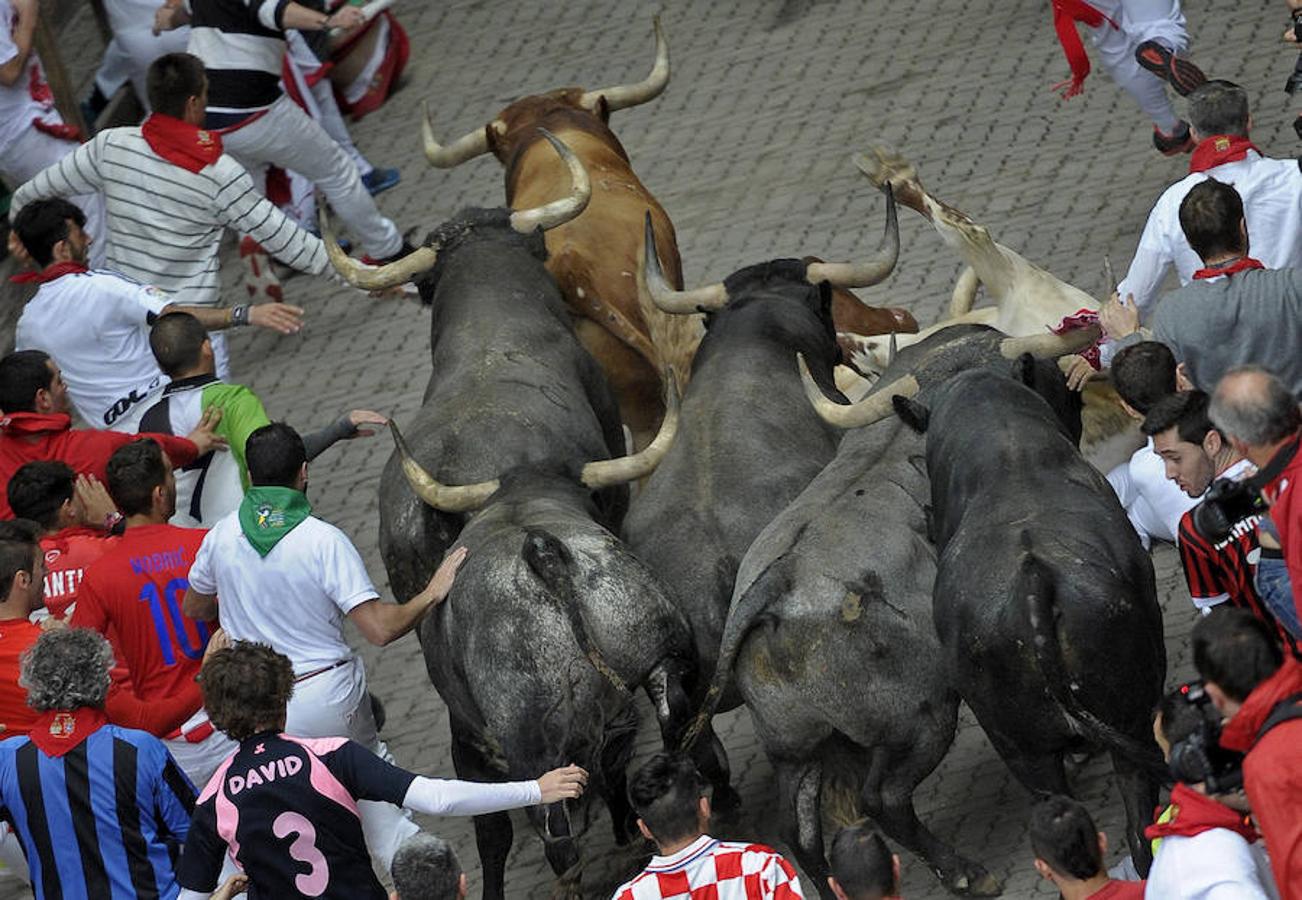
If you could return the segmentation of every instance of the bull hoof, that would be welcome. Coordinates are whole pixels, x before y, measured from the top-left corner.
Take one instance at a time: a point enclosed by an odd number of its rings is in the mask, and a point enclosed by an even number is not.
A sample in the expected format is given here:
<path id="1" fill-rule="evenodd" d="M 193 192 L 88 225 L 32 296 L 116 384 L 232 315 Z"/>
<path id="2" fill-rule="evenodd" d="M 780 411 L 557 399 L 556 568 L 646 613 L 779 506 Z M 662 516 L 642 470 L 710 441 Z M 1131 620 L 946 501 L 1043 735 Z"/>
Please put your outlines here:
<path id="1" fill-rule="evenodd" d="M 924 191 L 919 181 L 913 164 L 901 154 L 882 145 L 873 145 L 867 153 L 855 154 L 854 159 L 857 168 L 866 175 L 873 184 L 879 188 L 888 183 L 891 185 L 896 201 L 928 216 L 924 201 Z"/>
<path id="2" fill-rule="evenodd" d="M 994 897 L 1002 895 L 1002 885 L 996 878 L 981 867 L 970 863 L 966 870 L 954 873 L 947 877 L 944 873 L 937 873 L 945 887 L 952 893 L 962 896 L 981 897 Z"/>

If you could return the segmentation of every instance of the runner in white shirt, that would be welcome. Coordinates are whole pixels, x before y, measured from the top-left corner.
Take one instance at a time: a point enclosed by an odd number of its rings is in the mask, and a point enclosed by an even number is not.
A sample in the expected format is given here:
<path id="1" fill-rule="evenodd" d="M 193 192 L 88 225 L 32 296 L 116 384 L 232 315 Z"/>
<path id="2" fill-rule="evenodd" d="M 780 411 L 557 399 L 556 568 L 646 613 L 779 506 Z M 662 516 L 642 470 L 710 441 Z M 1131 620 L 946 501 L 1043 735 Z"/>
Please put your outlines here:
<path id="1" fill-rule="evenodd" d="M 31 47 L 38 14 L 38 0 L 0 0 L 0 176 L 12 189 L 29 180 L 43 169 L 58 162 L 78 146 L 76 131 L 65 124 L 57 111 L 40 62 Z M 86 212 L 88 230 L 100 243 L 92 254 L 91 264 L 98 266 L 103 263 L 104 250 L 105 206 L 101 194 L 79 194 L 72 199 Z"/>
<path id="2" fill-rule="evenodd" d="M 238 510 L 219 521 L 207 535 L 191 568 L 183 609 L 186 615 L 210 619 L 215 615 L 232 640 L 265 643 L 290 659 L 295 675 L 294 694 L 288 705 L 285 732 L 304 738 L 347 737 L 388 760 L 392 759 L 376 732 L 363 665 L 343 638 L 343 618 L 348 617 L 371 643 L 382 647 L 412 630 L 428 610 L 445 599 L 467 551 L 459 547 L 442 562 L 425 589 L 403 605 L 381 602 L 357 550 L 340 530 L 312 515 L 306 496 L 307 474 L 306 452 L 300 435 L 284 423 L 273 423 L 255 431 L 247 440 L 244 456 L 252 484 Z M 363 827 L 372 856 L 386 870 L 400 843 L 418 829 L 403 812 L 389 804 L 362 802 Z"/>
<path id="3" fill-rule="evenodd" d="M 181 306 L 152 287 L 141 285 L 115 273 L 87 269 L 86 262 L 90 239 L 82 227 L 86 217 L 70 202 L 59 198 L 29 203 L 14 219 L 11 235 L 17 249 L 42 267 L 41 271 L 18 276 L 14 280 L 39 282 L 41 287 L 24 308 L 16 327 L 15 349 L 40 349 L 51 356 L 63 372 L 73 406 L 89 427 L 134 433 L 141 416 L 161 392 L 167 381 L 154 359 L 148 343 L 149 327 L 155 317 L 174 311 L 190 312 L 211 330 L 237 323 L 258 325 L 290 334 L 300 328 L 302 309 L 282 304 L 238 307 L 230 310 Z"/>
<path id="4" fill-rule="evenodd" d="M 1179 221 L 1179 207 L 1189 189 L 1209 177 L 1233 185 L 1242 198 L 1248 230 L 1253 239 L 1249 252 L 1269 269 L 1302 268 L 1302 172 L 1296 159 L 1274 159 L 1263 156 L 1247 139 L 1251 123 L 1246 92 L 1228 81 L 1212 80 L 1190 94 L 1188 111 L 1194 138 L 1198 143 L 1190 160 L 1191 173 L 1165 190 L 1150 213 L 1127 275 L 1116 289 L 1121 298 L 1131 298 L 1145 320 L 1157 300 L 1159 289 L 1172 263 L 1183 286 L 1203 264 L 1186 239 Z"/>

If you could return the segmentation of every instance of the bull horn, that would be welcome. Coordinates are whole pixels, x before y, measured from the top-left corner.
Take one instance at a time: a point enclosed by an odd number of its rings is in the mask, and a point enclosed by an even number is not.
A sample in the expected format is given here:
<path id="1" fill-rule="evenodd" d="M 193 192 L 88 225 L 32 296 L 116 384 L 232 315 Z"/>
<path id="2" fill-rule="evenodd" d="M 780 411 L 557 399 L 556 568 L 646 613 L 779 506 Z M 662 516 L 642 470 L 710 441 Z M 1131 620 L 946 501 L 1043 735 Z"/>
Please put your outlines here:
<path id="1" fill-rule="evenodd" d="M 420 247 L 397 261 L 379 266 L 372 266 L 353 259 L 346 254 L 340 246 L 328 215 L 325 203 L 318 202 L 319 227 L 328 257 L 334 268 L 344 280 L 355 287 L 370 291 L 384 290 L 411 281 L 413 277 L 432 268 L 437 258 L 437 249 L 433 247 Z"/>
<path id="2" fill-rule="evenodd" d="M 807 268 L 806 278 L 813 285 L 825 280 L 837 287 L 848 288 L 867 287 L 879 283 L 891 274 L 897 262 L 900 249 L 900 242 L 897 209 L 889 181 L 882 189 L 886 197 L 886 222 L 882 249 L 875 260 L 861 263 L 810 263 Z"/>
<path id="3" fill-rule="evenodd" d="M 663 92 L 670 79 L 670 65 L 669 48 L 662 29 L 659 14 L 653 18 L 656 41 L 656 59 L 650 75 L 641 82 L 629 85 L 621 85 L 584 93 L 580 102 L 586 109 L 594 109 L 604 95 L 608 111 L 612 112 L 649 102 Z"/>
<path id="4" fill-rule="evenodd" d="M 723 283 L 715 283 L 690 290 L 677 290 L 671 287 L 665 278 L 657 251 L 651 213 L 649 209 L 645 215 L 645 230 L 644 235 L 645 249 L 642 262 L 644 279 L 655 306 L 665 313 L 683 315 L 714 311 L 726 306 L 729 300 L 726 287 Z"/>
<path id="5" fill-rule="evenodd" d="M 546 129 L 538 128 L 539 132 L 545 137 L 568 167 L 572 188 L 569 196 L 538 207 L 513 212 L 510 217 L 511 228 L 520 233 L 527 234 L 538 228 L 547 230 L 568 222 L 583 212 L 591 197 L 591 185 L 586 169 L 570 148 Z"/>
<path id="6" fill-rule="evenodd" d="M 1029 336 L 1004 338 L 999 344 L 1000 354 L 1007 359 L 1015 359 L 1026 353 L 1030 353 L 1034 358 L 1045 358 L 1058 357 L 1078 352 L 1088 347 L 1099 339 L 1101 332 L 1100 327 L 1096 324 L 1084 328 L 1076 329 L 1060 334 L 1041 334 Z"/>
<path id="7" fill-rule="evenodd" d="M 401 466 L 410 486 L 422 501 L 434 508 L 447 513 L 461 513 L 474 511 L 484 504 L 499 488 L 500 482 L 496 480 L 461 486 L 450 486 L 441 484 L 415 461 L 396 423 L 390 419 L 389 426 L 401 460 Z"/>
<path id="8" fill-rule="evenodd" d="M 898 341 L 896 331 L 891 331 L 889 340 L 887 364 L 888 367 L 895 362 L 898 351 Z"/>
<path id="9" fill-rule="evenodd" d="M 584 485 L 594 490 L 638 480 L 652 473 L 670 449 L 676 436 L 679 422 L 679 394 L 675 375 L 671 367 L 664 374 L 666 396 L 665 401 L 666 411 L 657 435 L 652 442 L 636 454 L 615 459 L 588 462 L 582 469 L 581 478 Z"/>
<path id="10" fill-rule="evenodd" d="M 434 136 L 428 100 L 423 102 L 422 134 L 426 158 L 431 165 L 440 168 L 451 168 L 490 151 L 485 128 L 480 128 L 463 136 L 447 146 L 439 144 Z M 489 127 L 500 130 L 499 120 L 495 120 Z"/>
<path id="11" fill-rule="evenodd" d="M 846 405 L 836 403 L 826 397 L 814 381 L 802 355 L 798 355 L 799 366 L 805 390 L 815 410 L 824 421 L 838 428 L 847 429 L 863 427 L 894 415 L 892 396 L 914 397 L 920 388 L 914 375 L 906 375 L 877 390 L 858 402 Z"/>

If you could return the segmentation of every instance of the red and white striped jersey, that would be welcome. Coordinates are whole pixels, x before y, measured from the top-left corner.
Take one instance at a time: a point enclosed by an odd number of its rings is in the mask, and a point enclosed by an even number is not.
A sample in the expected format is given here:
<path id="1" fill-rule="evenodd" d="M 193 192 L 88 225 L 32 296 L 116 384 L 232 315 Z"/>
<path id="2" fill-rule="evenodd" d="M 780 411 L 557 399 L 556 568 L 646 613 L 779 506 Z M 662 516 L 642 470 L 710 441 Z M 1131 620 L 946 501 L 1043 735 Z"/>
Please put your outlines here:
<path id="1" fill-rule="evenodd" d="M 800 900 L 803 896 L 795 868 L 778 853 L 765 845 L 720 841 L 703 834 L 690 845 L 669 857 L 655 856 L 641 874 L 618 889 L 611 900 Z"/>

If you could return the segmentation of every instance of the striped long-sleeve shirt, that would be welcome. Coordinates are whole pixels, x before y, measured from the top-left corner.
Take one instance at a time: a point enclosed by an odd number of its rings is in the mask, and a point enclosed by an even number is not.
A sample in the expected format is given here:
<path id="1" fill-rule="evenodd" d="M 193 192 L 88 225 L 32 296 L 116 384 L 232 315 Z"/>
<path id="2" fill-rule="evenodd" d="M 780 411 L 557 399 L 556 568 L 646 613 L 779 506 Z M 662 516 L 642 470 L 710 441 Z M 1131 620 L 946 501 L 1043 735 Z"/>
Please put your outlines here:
<path id="1" fill-rule="evenodd" d="M 16 190 L 11 206 L 14 213 L 33 200 L 98 192 L 106 194 L 108 240 L 105 267 L 176 296 L 178 302 L 193 305 L 216 305 L 220 297 L 219 248 L 224 227 L 249 235 L 283 263 L 306 273 L 323 274 L 329 265 L 322 240 L 300 228 L 258 192 L 244 168 L 227 154 L 195 173 L 168 162 L 153 151 L 137 126 L 106 129 Z"/>
<path id="2" fill-rule="evenodd" d="M 36 898 L 150 898 L 172 900 L 179 892 L 173 866 L 187 835 L 196 793 L 159 739 L 140 731 L 105 724 L 60 758 L 44 754 L 28 737 L 14 737 L 0 743 L 0 814 L 12 824 L 23 845 L 31 873 Z"/>

